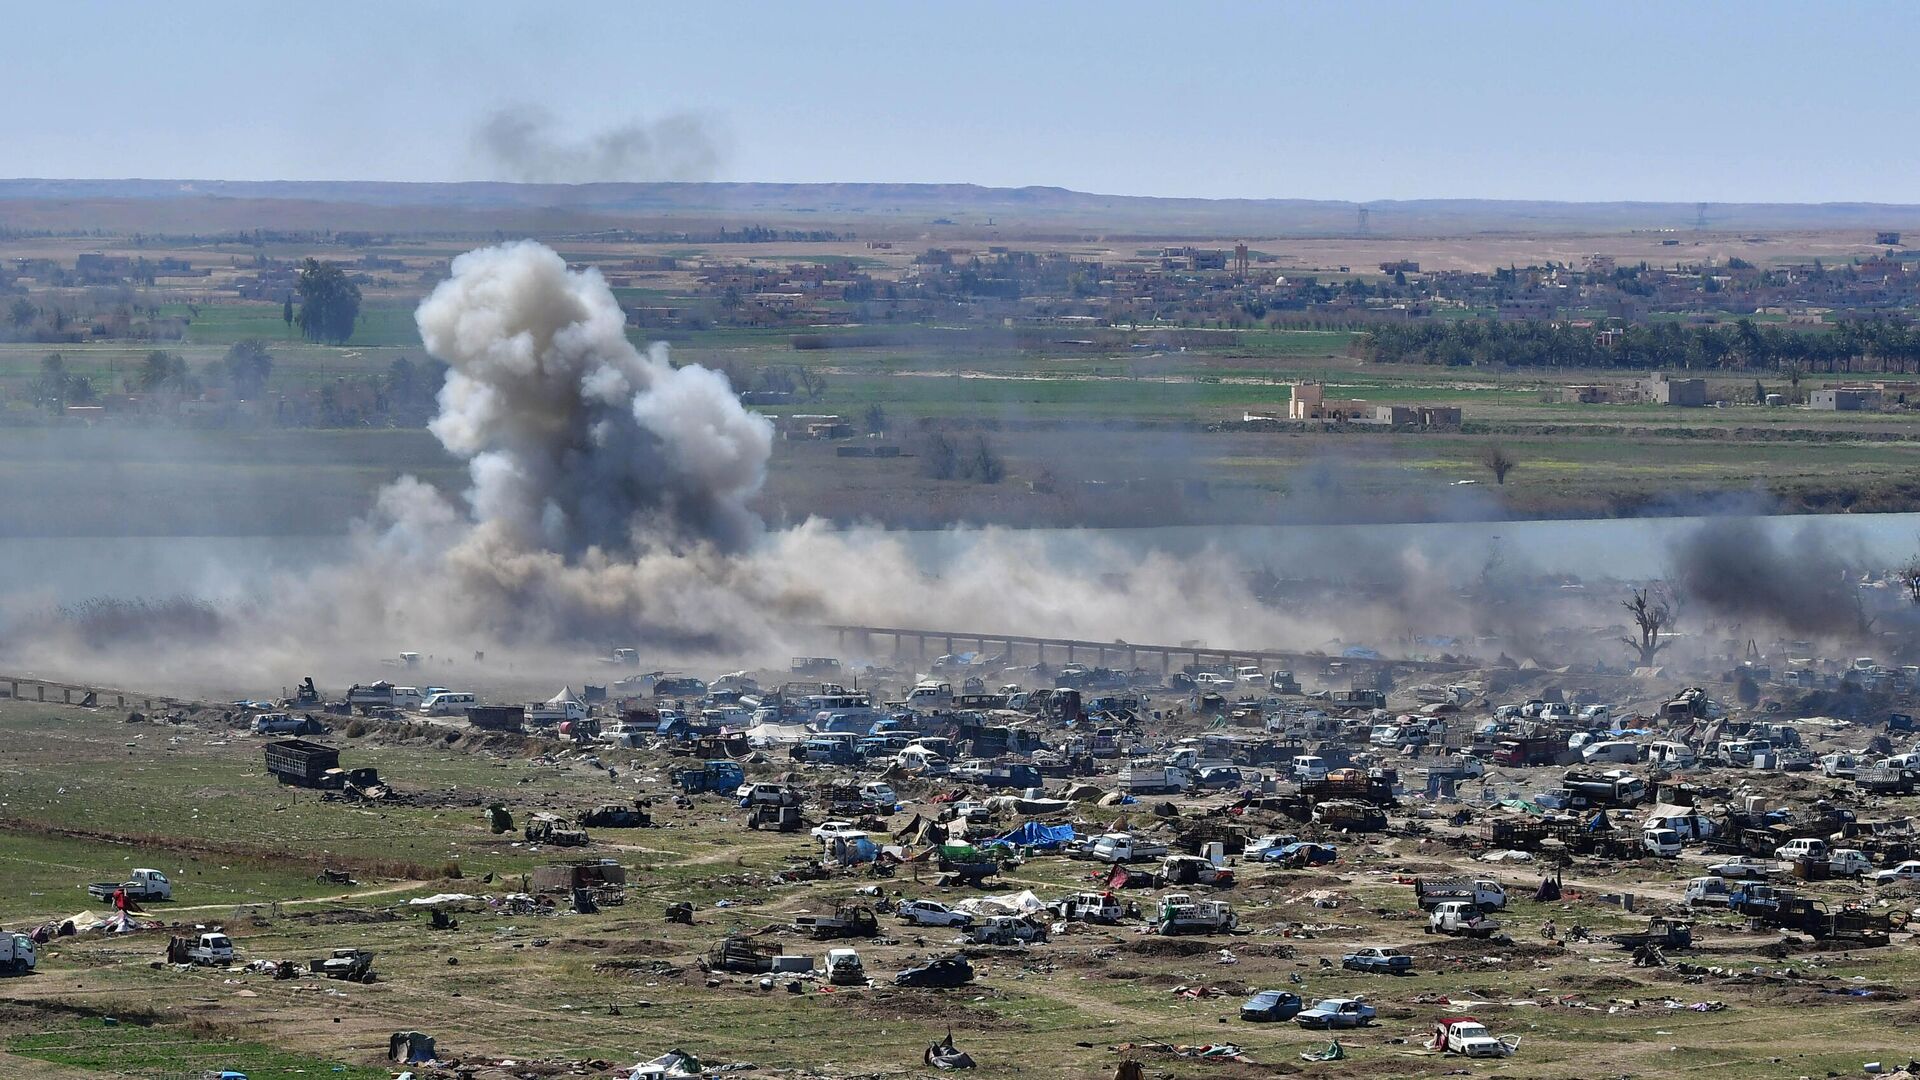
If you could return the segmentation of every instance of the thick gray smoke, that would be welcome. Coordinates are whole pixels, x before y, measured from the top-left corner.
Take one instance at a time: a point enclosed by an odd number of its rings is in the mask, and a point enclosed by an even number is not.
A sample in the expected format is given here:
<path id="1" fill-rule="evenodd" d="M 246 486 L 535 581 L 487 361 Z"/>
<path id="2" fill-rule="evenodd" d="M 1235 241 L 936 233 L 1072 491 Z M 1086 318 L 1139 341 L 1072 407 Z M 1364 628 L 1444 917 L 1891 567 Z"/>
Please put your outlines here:
<path id="1" fill-rule="evenodd" d="M 558 183 L 696 181 L 714 178 L 725 156 L 725 136 L 713 119 L 690 113 L 672 113 L 651 121 L 636 120 L 583 137 L 571 137 L 561 130 L 556 116 L 540 106 L 523 104 L 496 110 L 483 119 L 473 133 L 473 147 L 500 178 L 521 182 Z"/>
<path id="2" fill-rule="evenodd" d="M 759 527 L 747 504 L 764 480 L 773 430 L 766 418 L 745 411 L 723 375 L 700 367 L 674 368 L 662 346 L 642 354 L 625 337 L 625 316 L 597 271 L 571 272 L 559 256 L 540 244 L 524 242 L 470 252 L 454 260 L 451 276 L 419 307 L 416 319 L 427 351 L 451 367 L 430 429 L 452 454 L 470 460 L 472 510 L 477 521 L 517 547 L 550 550 L 575 560 L 591 549 L 622 556 L 648 544 L 712 544 L 730 553 L 744 549 Z"/>
<path id="3" fill-rule="evenodd" d="M 1748 517 L 1710 518 L 1682 537 L 1673 548 L 1673 575 L 1682 600 L 1692 613 L 1732 623 L 1813 635 L 1846 635 L 1862 633 L 1868 626 L 1858 582 L 1863 560 L 1833 548 L 1810 528 L 1782 538 L 1761 527 L 1759 520 Z"/>
<path id="4" fill-rule="evenodd" d="M 416 315 L 427 350 L 450 367 L 430 429 L 470 470 L 465 496 L 451 500 L 421 481 L 405 478 L 384 489 L 342 564 L 277 580 L 264 600 L 227 609 L 215 641 L 156 632 L 138 648 L 92 649 L 77 633 L 50 631 L 7 643 L 14 661 L 147 687 L 244 690 L 287 685 L 307 673 L 334 687 L 375 676 L 377 659 L 415 651 L 444 667 L 485 652 L 484 666 L 421 677 L 452 680 L 576 672 L 611 645 L 638 645 L 652 663 L 774 664 L 817 643 L 809 631 L 820 624 L 925 627 L 1165 644 L 1199 640 L 1219 647 L 1339 649 L 1349 642 L 1393 649 L 1412 634 L 1474 624 L 1473 606 L 1450 594 L 1449 575 L 1414 551 L 1362 551 L 1380 590 L 1344 591 L 1329 602 L 1263 604 L 1248 579 L 1255 561 L 1218 550 L 1142 553 L 1099 536 L 989 529 L 915 535 L 807 521 L 792 529 L 765 531 L 751 509 L 772 452 L 772 424 L 744 408 L 723 375 L 696 366 L 674 367 L 664 348 L 634 349 L 613 293 L 596 271 L 571 271 L 552 250 L 522 242 L 464 254 Z"/>

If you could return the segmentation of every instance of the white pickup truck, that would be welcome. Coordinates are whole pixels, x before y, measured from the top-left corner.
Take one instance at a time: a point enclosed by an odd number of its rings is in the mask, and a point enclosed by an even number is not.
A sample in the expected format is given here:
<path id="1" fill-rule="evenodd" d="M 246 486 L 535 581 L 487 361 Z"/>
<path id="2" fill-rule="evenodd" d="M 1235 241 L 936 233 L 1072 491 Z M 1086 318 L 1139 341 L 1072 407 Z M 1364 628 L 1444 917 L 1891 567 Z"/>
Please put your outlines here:
<path id="1" fill-rule="evenodd" d="M 1508 894 L 1499 882 L 1488 879 L 1440 878 L 1416 878 L 1413 885 L 1418 906 L 1429 911 L 1443 903 L 1457 900 L 1470 903 L 1484 911 L 1502 910 L 1507 906 Z"/>
<path id="2" fill-rule="evenodd" d="M 92 883 L 88 887 L 88 892 L 93 898 L 101 900 L 113 900 L 116 893 L 123 891 L 128 899 L 134 901 L 164 901 L 173 899 L 171 884 L 166 875 L 157 869 L 147 868 L 135 868 L 125 882 L 108 881 Z"/>
<path id="3" fill-rule="evenodd" d="M 1156 928 L 1162 935 L 1227 933 L 1237 928 L 1237 919 L 1228 903 L 1216 900 L 1196 901 L 1189 895 L 1176 893 L 1165 896 L 1159 907 Z"/>
<path id="4" fill-rule="evenodd" d="M 169 963 L 205 966 L 222 966 L 232 963 L 236 954 L 235 948 L 230 938 L 221 931 L 202 932 L 193 938 L 177 937 L 171 939 L 168 946 L 167 957 Z"/>
<path id="5" fill-rule="evenodd" d="M 1096 838 L 1087 849 L 1090 857 L 1098 861 L 1113 863 L 1127 863 L 1161 859 L 1169 854 L 1168 845 L 1141 841 L 1127 833 L 1109 833 Z"/>

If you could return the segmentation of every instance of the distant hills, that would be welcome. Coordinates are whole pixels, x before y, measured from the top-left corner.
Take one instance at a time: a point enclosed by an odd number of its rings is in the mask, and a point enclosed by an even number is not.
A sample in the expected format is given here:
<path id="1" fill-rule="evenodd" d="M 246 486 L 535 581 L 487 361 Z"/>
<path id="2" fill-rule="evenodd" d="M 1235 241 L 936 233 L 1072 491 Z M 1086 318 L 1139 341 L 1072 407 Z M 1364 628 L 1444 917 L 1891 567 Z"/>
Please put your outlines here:
<path id="1" fill-rule="evenodd" d="M 332 228 L 392 228 L 410 220 L 418 228 L 483 228 L 539 222 L 543 227 L 620 227 L 667 221 L 725 221 L 850 230 L 863 234 L 954 228 L 974 232 L 987 224 L 1020 232 L 1066 230 L 1164 237 L 1353 235 L 1360 231 L 1359 210 L 1368 210 L 1367 232 L 1382 236 L 1438 236 L 1510 233 L 1609 233 L 1640 230 L 1695 230 L 1700 204 L 1672 202 L 1570 202 L 1456 199 L 1356 202 L 1294 199 L 1194 199 L 1104 195 L 1051 187 L 994 188 L 963 184 L 604 183 L 575 185 L 462 182 L 0 179 L 0 227 L 52 228 L 95 212 L 111 227 L 152 216 L 160 227 L 311 227 L 310 220 L 324 217 Z M 1815 230 L 1920 230 L 1920 205 L 1858 203 L 1716 203 L 1705 206 L 1706 228 L 1715 232 Z"/>

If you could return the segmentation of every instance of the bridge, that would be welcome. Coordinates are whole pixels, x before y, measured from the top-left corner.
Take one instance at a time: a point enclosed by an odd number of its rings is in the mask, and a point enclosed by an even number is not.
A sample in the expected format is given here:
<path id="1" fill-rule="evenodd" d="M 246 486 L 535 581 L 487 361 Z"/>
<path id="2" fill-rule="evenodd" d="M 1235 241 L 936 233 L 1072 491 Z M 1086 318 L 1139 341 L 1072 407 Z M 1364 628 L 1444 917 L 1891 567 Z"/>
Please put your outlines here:
<path id="1" fill-rule="evenodd" d="M 1010 663 L 1019 663 L 1022 649 L 1037 662 L 1058 661 L 1063 664 L 1084 661 L 1107 667 L 1111 658 L 1130 671 L 1157 662 L 1162 674 L 1173 671 L 1175 659 L 1187 659 L 1196 666 L 1215 661 L 1224 675 L 1243 664 L 1275 669 L 1297 670 L 1304 664 L 1320 665 L 1331 661 L 1366 670 L 1382 668 L 1442 674 L 1467 670 L 1469 665 L 1445 662 L 1344 656 L 1293 651 L 1221 648 L 1198 644 L 1162 645 L 1116 641 L 1101 641 L 945 630 L 827 624 L 819 629 L 833 633 L 835 642 L 843 650 L 848 646 L 872 650 L 875 638 L 891 639 L 894 655 L 912 655 L 921 660 L 971 646 L 976 651 L 1002 650 Z M 930 654 L 930 643 L 939 647 Z"/>

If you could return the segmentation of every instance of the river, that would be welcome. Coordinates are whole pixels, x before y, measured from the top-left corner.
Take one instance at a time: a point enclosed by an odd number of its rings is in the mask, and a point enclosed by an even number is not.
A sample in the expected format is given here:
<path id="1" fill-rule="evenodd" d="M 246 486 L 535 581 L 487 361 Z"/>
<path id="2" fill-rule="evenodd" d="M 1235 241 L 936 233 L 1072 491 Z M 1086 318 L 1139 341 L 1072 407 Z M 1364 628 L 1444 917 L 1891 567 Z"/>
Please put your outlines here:
<path id="1" fill-rule="evenodd" d="M 1707 518 L 1661 518 L 1320 526 L 1192 526 L 1094 530 L 1030 529 L 1064 565 L 1071 565 L 1091 542 L 1135 553 L 1158 551 L 1194 557 L 1216 554 L 1225 573 L 1235 565 L 1265 567 L 1283 577 L 1360 581 L 1375 575 L 1382 560 L 1419 560 L 1462 582 L 1477 574 L 1492 552 L 1529 572 L 1587 578 L 1646 579 L 1667 574 L 1671 544 Z M 0 602 L 11 608 L 71 603 L 93 597 L 164 599 L 183 595 L 216 599 L 261 595 L 276 577 L 344 559 L 349 546 L 345 536 L 231 536 L 219 537 L 0 538 Z M 1873 569 L 1898 565 L 1920 550 L 1920 514 L 1763 516 L 1753 519 L 1765 534 L 1783 540 L 1808 532 L 1843 558 Z M 964 557 L 978 532 L 955 530 L 902 533 L 929 568 Z"/>

